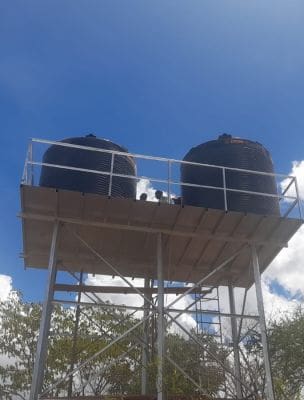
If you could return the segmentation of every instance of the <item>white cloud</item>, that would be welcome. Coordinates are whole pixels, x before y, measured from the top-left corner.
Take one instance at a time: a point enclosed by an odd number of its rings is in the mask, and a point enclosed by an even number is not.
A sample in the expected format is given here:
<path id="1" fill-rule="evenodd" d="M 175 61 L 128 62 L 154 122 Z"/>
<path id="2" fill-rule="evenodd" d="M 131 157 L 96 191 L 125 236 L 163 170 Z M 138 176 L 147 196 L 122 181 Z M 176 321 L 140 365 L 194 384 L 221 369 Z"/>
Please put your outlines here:
<path id="1" fill-rule="evenodd" d="M 10 276 L 6 275 L 0 275 L 0 301 L 5 301 L 9 296 L 12 291 L 12 279 Z M 14 360 L 10 357 L 4 354 L 0 354 L 0 366 L 5 366 L 14 364 Z M 0 320 L 0 324 L 1 326 L 1 322 Z"/>
<path id="2" fill-rule="evenodd" d="M 304 226 L 302 226 L 289 242 L 288 248 L 284 248 L 266 271 L 264 274 L 266 281 L 276 280 L 279 284 L 293 296 L 300 294 L 304 297 L 304 257 L 303 259 L 304 251 Z"/>
<path id="3" fill-rule="evenodd" d="M 156 197 L 155 196 L 155 190 L 152 186 L 150 181 L 147 179 L 140 179 L 138 183 L 137 184 L 137 194 L 136 196 L 138 200 L 139 198 L 142 193 L 146 193 L 147 195 L 147 200 L 150 201 L 157 201 Z"/>
<path id="4" fill-rule="evenodd" d="M 6 300 L 10 293 L 12 289 L 12 279 L 10 276 L 6 275 L 0 275 L 0 299 L 1 301 Z"/>
<path id="5" fill-rule="evenodd" d="M 140 179 L 137 184 L 137 191 L 136 198 L 139 199 L 141 194 L 146 193 L 147 195 L 147 201 L 151 201 L 156 202 L 159 200 L 155 197 L 155 193 L 156 189 L 152 186 L 150 179 Z M 168 192 L 162 189 L 164 201 L 166 201 L 167 200 Z M 176 197 L 176 194 L 171 192 L 170 197 L 171 200 Z"/>
<path id="6" fill-rule="evenodd" d="M 143 299 L 140 295 L 134 294 L 125 294 L 103 293 L 98 295 L 102 301 L 107 301 L 113 304 L 120 305 L 124 305 L 132 307 L 143 307 Z M 114 277 L 103 275 L 88 275 L 86 282 L 87 285 L 110 286 L 128 287 L 127 283 L 123 281 L 123 279 L 119 277 Z M 184 326 L 189 330 L 195 326 L 195 322 L 190 314 L 183 314 L 178 318 L 178 322 Z M 177 302 L 173 306 L 174 309 L 185 309 L 193 300 L 190 295 L 183 297 Z M 144 280 L 139 278 L 131 279 L 132 278 L 127 278 L 135 287 L 144 287 Z M 166 294 L 164 298 L 165 307 L 167 305 L 176 299 L 176 295 L 172 294 Z M 175 332 L 181 332 L 177 325 L 173 323 L 170 328 L 170 331 Z M 139 311 L 136 315 L 141 316 L 143 312 Z M 176 314 L 172 314 L 173 318 Z"/>
<path id="7" fill-rule="evenodd" d="M 265 313 L 267 319 L 272 318 L 278 318 L 283 312 L 286 313 L 289 309 L 293 309 L 296 304 L 299 304 L 297 300 L 291 301 L 283 295 L 282 295 L 271 290 L 270 281 L 268 281 L 263 275 L 262 280 L 262 287 L 264 303 Z M 256 292 L 254 284 L 248 291 L 246 301 L 245 314 L 252 315 L 257 315 L 257 309 Z M 221 310 L 224 312 L 229 312 L 229 302 L 228 289 L 224 287 L 220 287 L 221 299 Z M 236 305 L 236 312 L 241 313 L 245 289 L 239 288 L 234 289 Z"/>
<path id="8" fill-rule="evenodd" d="M 105 293 L 97 295 L 103 301 L 108 301 L 114 304 L 119 304 L 129 306 L 139 307 L 143 305 L 143 301 L 142 297 L 136 294 L 122 294 Z M 105 275 L 88 275 L 86 282 L 87 285 L 104 286 L 110 286 L 127 287 L 128 285 L 124 282 L 122 278 L 118 277 L 114 277 Z M 133 285 L 139 287 L 143 287 L 144 281 L 143 279 L 136 278 L 131 281 L 131 278 L 127 278 Z"/>
<path id="9" fill-rule="evenodd" d="M 289 175 L 291 176 L 295 176 L 296 177 L 299 190 L 299 195 L 302 200 L 304 200 L 304 160 L 300 161 L 293 161 L 292 164 L 292 169 Z M 286 195 L 295 197 L 296 196 L 295 185 L 291 185 L 290 189 L 286 192 Z M 282 190 L 283 190 L 289 185 L 290 181 L 290 179 L 286 178 L 280 184 Z"/>
<path id="10" fill-rule="evenodd" d="M 288 248 L 284 248 L 279 254 L 269 267 L 263 274 L 264 282 L 264 287 L 275 281 L 286 291 L 290 293 L 290 297 L 303 298 L 304 296 L 304 264 L 303 260 L 304 248 L 304 226 L 302 226 L 289 242 Z M 296 176 L 299 189 L 299 194 L 301 199 L 304 200 L 304 160 L 300 161 L 293 161 L 291 170 L 289 175 Z M 275 297 L 276 295 L 265 290 L 265 299 L 267 303 L 267 298 L 274 303 L 278 305 L 278 308 L 284 308 L 283 300 L 284 296 Z M 290 195 L 295 197 L 295 191 L 293 184 L 288 193 Z M 285 180 L 281 182 L 281 187 L 284 189 L 287 185 L 289 181 Z M 288 303 L 293 309 L 295 301 L 289 301 Z"/>

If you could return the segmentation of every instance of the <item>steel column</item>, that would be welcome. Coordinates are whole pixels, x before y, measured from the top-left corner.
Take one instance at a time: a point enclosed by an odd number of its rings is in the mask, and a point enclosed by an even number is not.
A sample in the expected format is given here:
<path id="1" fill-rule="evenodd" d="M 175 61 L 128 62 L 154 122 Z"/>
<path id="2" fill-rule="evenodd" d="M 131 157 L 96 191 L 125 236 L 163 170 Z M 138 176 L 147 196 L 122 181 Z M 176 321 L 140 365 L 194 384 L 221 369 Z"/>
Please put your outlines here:
<path id="1" fill-rule="evenodd" d="M 260 319 L 261 338 L 263 350 L 265 369 L 266 378 L 266 382 L 267 400 L 275 400 L 272 378 L 270 361 L 268 349 L 267 334 L 266 327 L 265 314 L 264 310 L 262 289 L 261 282 L 261 277 L 259 265 L 259 261 L 257 251 L 255 246 L 251 246 L 252 259 L 252 263 L 254 275 L 256 291 L 257 303 L 258 311 Z"/>
<path id="2" fill-rule="evenodd" d="M 235 383 L 237 399 L 242 399 L 241 376 L 240 361 L 238 341 L 238 336 L 237 321 L 235 316 L 236 311 L 235 304 L 234 290 L 232 285 L 228 285 L 229 294 L 230 312 L 235 315 L 232 315 L 231 316 L 231 326 L 233 346 L 234 358 L 234 372 L 237 378 L 236 380 L 235 378 Z"/>
<path id="3" fill-rule="evenodd" d="M 162 235 L 160 232 L 157 236 L 157 272 L 158 278 L 158 312 L 157 335 L 157 351 L 158 359 L 157 380 L 156 384 L 157 388 L 157 400 L 163 400 L 164 398 L 163 376 L 164 356 L 164 338 L 165 334 L 164 313 L 164 291 L 163 268 L 163 262 Z"/>
<path id="4" fill-rule="evenodd" d="M 142 356 L 142 363 L 141 386 L 141 394 L 143 395 L 147 395 L 147 368 L 148 364 L 149 344 L 149 336 L 148 332 L 149 326 L 149 321 L 147 320 L 146 319 L 143 325 L 143 333 Z M 146 299 L 144 299 L 144 305 L 143 318 L 145 319 L 149 314 L 150 305 Z M 145 289 L 149 289 L 150 287 L 150 279 L 145 278 L 144 285 Z"/>
<path id="5" fill-rule="evenodd" d="M 75 322 L 73 336 L 73 342 L 71 356 L 71 362 L 70 371 L 74 371 L 74 366 L 77 360 L 76 359 L 77 342 L 78 334 L 79 322 L 81 309 L 80 308 L 82 292 L 79 292 L 78 295 L 76 311 L 75 316 Z M 73 375 L 71 375 L 69 379 L 68 392 L 68 397 L 72 397 L 73 381 Z M 79 284 L 82 285 L 83 277 L 83 273 L 81 270 L 79 280 Z"/>
<path id="6" fill-rule="evenodd" d="M 36 355 L 33 373 L 30 395 L 29 400 L 37 400 L 42 389 L 47 352 L 47 343 L 53 304 L 52 303 L 54 292 L 54 287 L 56 279 L 56 269 L 57 253 L 59 230 L 59 222 L 55 222 L 54 225 L 50 252 L 48 270 L 48 276 L 47 287 L 44 304 L 43 305 L 39 336 L 37 346 Z"/>

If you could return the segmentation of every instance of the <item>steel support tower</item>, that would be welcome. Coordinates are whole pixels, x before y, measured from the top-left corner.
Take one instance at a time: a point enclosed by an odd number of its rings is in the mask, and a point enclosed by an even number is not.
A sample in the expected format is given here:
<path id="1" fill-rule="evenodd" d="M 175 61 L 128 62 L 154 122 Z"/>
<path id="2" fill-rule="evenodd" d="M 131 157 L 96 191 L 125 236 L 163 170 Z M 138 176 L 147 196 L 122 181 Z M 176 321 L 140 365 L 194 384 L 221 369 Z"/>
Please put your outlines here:
<path id="1" fill-rule="evenodd" d="M 301 215 L 297 218 L 248 214 L 232 211 L 211 209 L 173 204 L 170 200 L 166 203 L 117 198 L 35 186 L 29 170 L 38 163 L 29 158 L 25 169 L 26 173 L 21 189 L 21 214 L 23 233 L 23 256 L 26 267 L 48 269 L 48 275 L 30 396 L 30 400 L 52 397 L 59 385 L 66 381 L 68 398 L 72 398 L 72 378 L 90 362 L 129 335 L 133 333 L 141 350 L 141 395 L 148 395 L 148 383 L 147 366 L 152 353 L 156 352 L 157 366 L 155 393 L 158 400 L 164 400 L 168 395 L 164 378 L 165 363 L 171 364 L 197 388 L 198 395 L 214 398 L 206 390 L 175 362 L 166 350 L 166 331 L 173 326 L 192 340 L 205 355 L 205 361 L 218 366 L 225 378 L 220 398 L 242 399 L 247 398 L 260 399 L 246 378 L 240 361 L 242 341 L 246 335 L 244 329 L 258 326 L 262 342 L 266 380 L 266 391 L 265 400 L 274 400 L 274 395 L 268 349 L 261 280 L 261 274 L 286 244 L 302 223 Z M 74 338 L 77 338 L 77 314 L 81 308 L 94 306 L 109 310 L 126 309 L 141 312 L 141 319 L 88 360 L 79 365 L 73 360 L 70 370 L 51 387 L 45 388 L 43 384 L 52 309 L 54 303 L 64 303 L 76 307 Z M 101 300 L 100 293 L 137 294 L 141 300 L 141 307 L 110 304 Z M 86 274 L 99 274 L 121 277 L 126 287 L 86 285 L 83 279 Z M 230 341 L 226 360 L 222 359 L 207 346 L 203 334 L 218 337 L 218 343 L 223 347 L 229 335 Z M 247 291 L 254 284 L 257 302 L 257 313 L 253 315 L 245 312 Z M 197 323 L 197 331 L 190 330 L 178 319 L 185 314 L 190 314 Z M 241 312 L 236 309 L 235 288 L 243 288 L 244 296 Z M 59 282 L 57 271 L 65 272 L 76 279 L 75 284 Z M 227 287 L 229 310 L 221 308 L 221 287 Z M 216 308 L 206 307 L 206 298 L 216 292 L 216 296 L 212 298 L 218 304 Z M 143 285 L 139 287 L 126 277 L 143 278 Z M 223 318 L 229 321 L 230 334 L 223 332 Z M 76 293 L 74 300 L 68 300 L 59 293 Z M 189 305 L 179 308 L 179 304 L 186 297 Z M 166 295 L 177 295 L 168 301 Z M 137 337 L 139 326 L 143 335 Z M 230 380 L 230 391 L 225 387 Z M 205 362 L 201 357 L 199 363 Z"/>

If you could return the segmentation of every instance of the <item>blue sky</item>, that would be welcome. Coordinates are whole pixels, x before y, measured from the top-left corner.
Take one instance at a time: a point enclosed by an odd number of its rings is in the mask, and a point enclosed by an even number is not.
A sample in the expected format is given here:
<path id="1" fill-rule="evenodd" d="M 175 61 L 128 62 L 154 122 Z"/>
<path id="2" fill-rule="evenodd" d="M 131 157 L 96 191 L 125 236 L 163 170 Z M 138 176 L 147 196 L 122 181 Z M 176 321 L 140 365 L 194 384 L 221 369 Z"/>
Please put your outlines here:
<path id="1" fill-rule="evenodd" d="M 216 137 L 219 133 L 226 132 L 261 142 L 271 151 L 277 172 L 290 173 L 292 160 L 304 160 L 304 78 L 304 4 L 302 0 L 254 0 L 250 1 L 222 0 L 153 1 L 138 0 L 16 1 L 0 2 L 0 62 L 1 180 L 0 273 L 12 276 L 14 287 L 23 291 L 27 299 L 42 299 L 45 272 L 23 271 L 23 265 L 17 254 L 22 250 L 20 221 L 15 217 L 19 210 L 19 186 L 27 143 L 30 137 L 57 139 L 92 132 L 115 141 L 129 148 L 132 152 L 181 158 L 192 146 Z"/>

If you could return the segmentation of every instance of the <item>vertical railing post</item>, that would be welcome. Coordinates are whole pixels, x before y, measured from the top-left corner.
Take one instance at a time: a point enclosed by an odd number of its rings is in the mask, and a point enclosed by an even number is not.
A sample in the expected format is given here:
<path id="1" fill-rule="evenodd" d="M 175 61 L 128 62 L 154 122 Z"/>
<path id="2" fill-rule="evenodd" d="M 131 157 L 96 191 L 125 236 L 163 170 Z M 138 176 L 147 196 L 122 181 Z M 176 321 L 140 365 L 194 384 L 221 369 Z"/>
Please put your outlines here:
<path id="1" fill-rule="evenodd" d="M 299 194 L 299 190 L 298 186 L 297 179 L 298 178 L 294 177 L 294 181 L 296 194 L 298 204 L 299 214 L 300 219 L 302 219 L 302 213 L 301 202 Z"/>
<path id="2" fill-rule="evenodd" d="M 112 191 L 112 184 L 113 174 L 114 164 L 114 160 L 115 154 L 113 153 L 111 154 L 111 158 L 110 175 L 109 182 L 108 195 L 110 198 Z"/>
<path id="3" fill-rule="evenodd" d="M 224 200 L 224 205 L 225 211 L 228 211 L 227 204 L 227 199 L 226 182 L 226 171 L 225 167 L 222 167 L 222 172 L 223 184 Z"/>
<path id="4" fill-rule="evenodd" d="M 165 330 L 164 317 L 164 290 L 163 267 L 163 252 L 162 235 L 160 232 L 157 236 L 157 269 L 158 291 L 158 313 L 157 336 L 157 353 L 158 357 L 157 370 L 157 400 L 164 400 L 164 384 L 163 380 L 164 366 L 164 341 L 165 335 L 164 328 Z"/>
<path id="5" fill-rule="evenodd" d="M 34 165 L 32 164 L 33 160 L 33 142 L 31 139 L 29 146 L 29 158 L 30 176 L 29 183 L 31 186 L 34 185 Z"/>
<path id="6" fill-rule="evenodd" d="M 30 141 L 27 148 L 25 161 L 23 170 L 22 179 L 22 184 L 28 185 L 29 184 L 29 180 L 28 176 L 29 176 L 28 172 L 30 156 L 30 150 L 32 143 L 32 141 Z"/>
<path id="7" fill-rule="evenodd" d="M 257 251 L 255 246 L 251 246 L 251 250 L 252 264 L 254 275 L 256 292 L 257 304 L 258 309 L 260 326 L 264 360 L 266 379 L 266 400 L 275 400 L 274 393 L 272 377 L 270 361 L 268 349 L 267 334 L 266 327 L 265 314 L 264 310 L 262 289 L 261 282 L 261 277 L 259 265 L 259 261 Z"/>
<path id="8" fill-rule="evenodd" d="M 171 169 L 172 165 L 171 164 L 171 160 L 168 160 L 168 201 L 169 205 L 171 202 L 170 197 L 171 199 Z"/>

